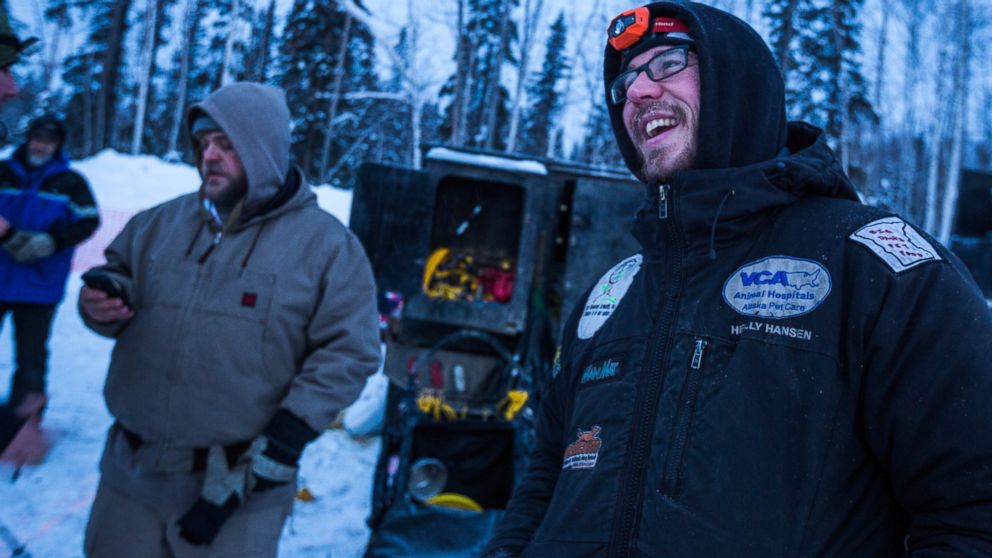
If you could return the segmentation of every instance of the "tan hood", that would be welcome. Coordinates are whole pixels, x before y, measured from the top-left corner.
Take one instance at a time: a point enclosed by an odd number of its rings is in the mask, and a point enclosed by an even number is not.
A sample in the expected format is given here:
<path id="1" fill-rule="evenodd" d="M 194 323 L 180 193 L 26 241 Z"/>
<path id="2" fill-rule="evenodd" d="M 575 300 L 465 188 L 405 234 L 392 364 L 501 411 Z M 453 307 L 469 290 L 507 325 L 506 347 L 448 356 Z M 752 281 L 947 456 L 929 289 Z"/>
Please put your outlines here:
<path id="1" fill-rule="evenodd" d="M 283 183 L 289 170 L 290 130 L 290 115 L 284 91 L 276 87 L 250 82 L 238 82 L 219 88 L 201 102 L 191 106 L 187 112 L 186 123 L 189 132 L 196 113 L 203 112 L 210 116 L 229 137 L 246 171 L 248 182 L 248 190 L 242 212 L 242 216 L 251 216 L 276 194 Z"/>

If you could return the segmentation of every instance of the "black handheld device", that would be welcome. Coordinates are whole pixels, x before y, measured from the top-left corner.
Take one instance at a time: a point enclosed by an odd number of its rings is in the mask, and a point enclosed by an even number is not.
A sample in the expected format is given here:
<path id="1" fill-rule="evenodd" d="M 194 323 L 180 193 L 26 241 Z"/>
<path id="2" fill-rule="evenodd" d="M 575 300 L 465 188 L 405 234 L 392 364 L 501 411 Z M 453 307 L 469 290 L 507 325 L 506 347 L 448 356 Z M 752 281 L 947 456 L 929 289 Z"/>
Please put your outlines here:
<path id="1" fill-rule="evenodd" d="M 120 298 L 126 306 L 130 306 L 126 292 L 119 282 L 114 279 L 108 274 L 101 271 L 92 270 L 83 274 L 81 278 L 86 286 L 105 292 L 111 298 Z"/>

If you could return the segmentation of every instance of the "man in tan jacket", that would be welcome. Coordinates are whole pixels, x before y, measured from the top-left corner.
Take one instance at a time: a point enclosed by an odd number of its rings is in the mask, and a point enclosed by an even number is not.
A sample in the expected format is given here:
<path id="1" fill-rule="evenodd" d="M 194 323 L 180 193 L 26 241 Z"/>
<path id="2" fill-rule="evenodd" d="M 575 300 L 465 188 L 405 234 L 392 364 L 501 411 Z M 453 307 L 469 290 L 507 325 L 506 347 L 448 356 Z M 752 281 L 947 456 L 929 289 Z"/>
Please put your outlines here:
<path id="1" fill-rule="evenodd" d="M 102 476 L 86 532 L 85 553 L 90 557 L 275 556 L 283 523 L 292 506 L 298 460 L 306 444 L 331 424 L 337 412 L 356 399 L 368 375 L 376 371 L 380 356 L 375 310 L 375 289 L 369 263 L 357 239 L 339 221 L 320 209 L 299 170 L 289 165 L 290 131 L 288 110 L 282 90 L 258 84 L 237 82 L 216 91 L 186 114 L 202 184 L 199 193 L 183 196 L 136 215 L 106 250 L 107 261 L 80 293 L 80 312 L 90 329 L 116 340 L 105 388 L 106 403 L 116 422 L 110 431 L 101 466 Z"/>

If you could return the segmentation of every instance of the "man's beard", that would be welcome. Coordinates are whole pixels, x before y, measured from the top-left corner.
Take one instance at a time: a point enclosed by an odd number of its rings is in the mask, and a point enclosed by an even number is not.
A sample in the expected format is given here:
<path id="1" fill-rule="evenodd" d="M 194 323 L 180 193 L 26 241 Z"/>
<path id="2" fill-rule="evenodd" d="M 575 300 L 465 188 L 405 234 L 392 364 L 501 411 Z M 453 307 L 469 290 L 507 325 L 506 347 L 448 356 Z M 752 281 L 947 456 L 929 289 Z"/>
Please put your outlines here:
<path id="1" fill-rule="evenodd" d="M 211 198 L 212 203 L 219 209 L 226 210 L 230 210 L 243 198 L 247 191 L 247 180 L 243 178 L 237 181 L 221 169 L 222 168 L 209 166 L 205 168 L 204 188 L 205 189 L 211 173 L 216 173 L 227 182 L 226 186 L 216 192 Z"/>
<path id="2" fill-rule="evenodd" d="M 30 166 L 34 167 L 38 167 L 42 166 L 52 158 L 49 156 L 39 156 L 33 155 L 29 153 L 27 156 L 27 161 Z"/>
<path id="3" fill-rule="evenodd" d="M 640 178 L 646 182 L 655 183 L 666 182 L 675 172 L 691 168 L 695 162 L 697 138 L 695 122 L 690 120 L 689 115 L 684 107 L 675 103 L 665 103 L 648 106 L 641 111 L 641 115 L 659 110 L 673 114 L 678 122 L 678 126 L 685 128 L 688 138 L 686 143 L 653 150 L 649 157 L 640 146 L 636 147 L 643 161 Z M 639 142 L 641 146 L 649 140 L 645 134 L 643 124 L 639 115 L 635 120 Z M 667 160 L 674 150 L 678 150 L 674 159 Z"/>

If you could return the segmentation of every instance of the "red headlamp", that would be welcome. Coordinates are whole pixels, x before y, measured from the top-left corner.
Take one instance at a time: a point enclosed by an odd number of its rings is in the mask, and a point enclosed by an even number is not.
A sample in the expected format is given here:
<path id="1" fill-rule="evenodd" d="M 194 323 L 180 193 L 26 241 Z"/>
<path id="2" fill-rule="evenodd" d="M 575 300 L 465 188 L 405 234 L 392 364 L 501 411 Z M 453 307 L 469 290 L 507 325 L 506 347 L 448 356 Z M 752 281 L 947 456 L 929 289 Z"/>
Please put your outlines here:
<path id="1" fill-rule="evenodd" d="M 650 14 L 648 7 L 640 7 L 622 13 L 613 20 L 608 29 L 609 43 L 616 51 L 621 51 L 637 43 L 648 30 Z"/>
<path id="2" fill-rule="evenodd" d="M 609 43 L 616 51 L 622 51 L 636 44 L 647 34 L 656 34 L 679 33 L 689 34 L 689 28 L 684 22 L 676 18 L 664 17 L 657 17 L 650 21 L 650 10 L 646 7 L 640 7 L 622 13 L 612 20 L 608 29 Z"/>

